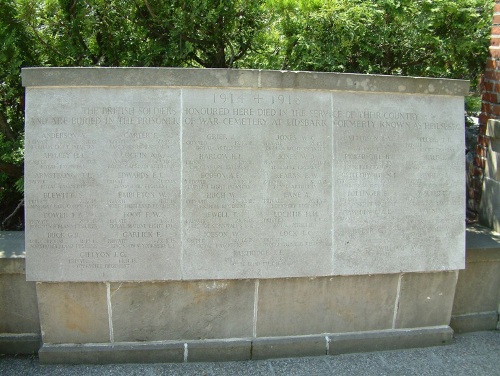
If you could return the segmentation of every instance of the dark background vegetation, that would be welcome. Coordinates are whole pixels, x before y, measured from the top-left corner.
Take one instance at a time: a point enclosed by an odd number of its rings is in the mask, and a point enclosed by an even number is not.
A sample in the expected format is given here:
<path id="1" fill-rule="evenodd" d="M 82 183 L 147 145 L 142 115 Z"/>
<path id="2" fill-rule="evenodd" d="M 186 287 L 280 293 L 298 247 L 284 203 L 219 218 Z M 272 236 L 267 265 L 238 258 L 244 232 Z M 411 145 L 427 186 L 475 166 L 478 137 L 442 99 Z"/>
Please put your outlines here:
<path id="1" fill-rule="evenodd" d="M 24 92 L 20 80 L 20 68 L 28 66 L 117 66 L 202 67 L 327 71 L 471 79 L 473 91 L 486 62 L 493 5 L 493 0 L 322 0 L 80 0 L 3 0 L 0 6 L 0 39 L 2 46 L 0 53 L 0 229 L 23 229 L 23 130 Z M 467 101 L 477 110 L 477 100 L 472 99 Z"/>

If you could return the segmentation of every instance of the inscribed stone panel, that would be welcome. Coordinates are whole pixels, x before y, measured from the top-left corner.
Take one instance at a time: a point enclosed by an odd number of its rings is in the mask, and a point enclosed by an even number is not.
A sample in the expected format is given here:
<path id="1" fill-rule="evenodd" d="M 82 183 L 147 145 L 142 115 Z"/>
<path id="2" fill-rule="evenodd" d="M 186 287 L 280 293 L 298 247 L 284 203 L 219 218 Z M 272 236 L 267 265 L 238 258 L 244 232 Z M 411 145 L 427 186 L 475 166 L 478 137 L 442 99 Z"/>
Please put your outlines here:
<path id="1" fill-rule="evenodd" d="M 180 245 L 179 202 L 180 198 L 179 91 L 174 90 L 130 88 L 126 90 L 109 88 L 27 89 L 26 134 L 26 218 L 27 279 L 32 280 L 88 281 L 101 280 L 140 280 L 180 278 Z"/>
<path id="2" fill-rule="evenodd" d="M 185 278 L 259 278 L 322 275 L 328 274 L 331 268 L 331 97 L 329 93 L 267 90 L 190 89 L 183 91 L 183 211 L 184 247 L 183 264 Z"/>
<path id="3" fill-rule="evenodd" d="M 460 81 L 317 73 L 164 69 L 65 69 L 31 69 L 23 71 L 23 83 L 27 88 L 25 176 L 27 273 L 28 280 L 55 281 L 129 281 L 183 279 L 270 278 L 452 270 L 464 267 L 464 222 L 463 93 L 467 85 Z"/>
<path id="4" fill-rule="evenodd" d="M 415 271 L 459 269 L 464 267 L 464 254 L 456 251 L 464 248 L 464 186 L 463 111 L 463 99 L 458 97 L 420 96 L 416 95 L 335 93 L 333 97 L 334 114 L 333 129 L 334 153 L 334 229 L 333 274 L 391 273 L 403 271 Z"/>

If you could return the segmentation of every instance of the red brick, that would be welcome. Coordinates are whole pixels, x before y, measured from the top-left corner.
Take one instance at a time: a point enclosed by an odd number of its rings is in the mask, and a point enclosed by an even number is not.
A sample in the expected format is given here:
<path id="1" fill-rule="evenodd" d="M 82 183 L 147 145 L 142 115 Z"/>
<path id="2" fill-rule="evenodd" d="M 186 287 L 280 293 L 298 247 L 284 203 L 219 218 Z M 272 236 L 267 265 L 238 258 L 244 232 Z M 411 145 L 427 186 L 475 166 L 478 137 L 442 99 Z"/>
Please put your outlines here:
<path id="1" fill-rule="evenodd" d="M 500 24 L 500 15 L 495 15 L 494 14 L 493 19 L 492 23 L 495 24 L 493 25 Z"/>
<path id="2" fill-rule="evenodd" d="M 476 156 L 474 160 L 476 165 L 477 166 L 483 169 L 485 168 L 485 159 L 481 157 L 477 156 Z"/>
<path id="3" fill-rule="evenodd" d="M 491 30 L 491 34 L 494 35 L 500 35 L 500 26 L 493 26 Z"/>
<path id="4" fill-rule="evenodd" d="M 479 128 L 479 132 L 483 134 L 485 133 L 484 129 L 485 129 L 487 122 L 491 117 L 485 113 L 481 113 L 479 116 L 479 124 L 480 124 Z M 481 132 L 481 127 L 484 127 L 483 132 Z"/>
<path id="5" fill-rule="evenodd" d="M 500 58 L 500 49 L 493 48 L 489 48 L 489 52 L 490 56 L 496 58 Z"/>
<path id="6" fill-rule="evenodd" d="M 491 58 L 491 57 L 487 59 L 486 65 L 486 69 L 500 69 L 500 63 L 499 59 Z"/>
<path id="7" fill-rule="evenodd" d="M 496 70 L 488 69 L 487 68 L 484 74 L 485 79 L 500 81 L 500 71 Z"/>
<path id="8" fill-rule="evenodd" d="M 486 114 L 490 114 L 492 113 L 492 109 L 490 104 L 484 101 L 482 102 L 481 111 Z"/>
<path id="9" fill-rule="evenodd" d="M 494 7 L 494 13 L 500 13 L 500 3 L 497 2 Z"/>
<path id="10" fill-rule="evenodd" d="M 495 37 L 497 36 L 492 35 L 490 39 L 490 46 L 492 46 L 496 47 L 500 46 L 500 37 Z"/>
<path id="11" fill-rule="evenodd" d="M 491 108 L 491 112 L 495 115 L 496 115 L 496 117 L 500 116 L 500 105 L 492 104 L 490 104 Z"/>
<path id="12" fill-rule="evenodd" d="M 486 157 L 487 153 L 486 149 L 482 146 L 481 145 L 477 145 L 476 150 L 476 154 L 481 157 Z"/>
<path id="13" fill-rule="evenodd" d="M 492 92 L 494 89 L 494 84 L 493 82 L 488 80 L 484 80 L 483 83 L 483 90 L 487 92 Z"/>
<path id="14" fill-rule="evenodd" d="M 482 97 L 482 100 L 487 102 L 494 103 L 499 103 L 497 94 L 491 93 L 484 93 Z"/>
<path id="15" fill-rule="evenodd" d="M 480 134 L 479 134 L 477 138 L 477 140 L 478 144 L 484 147 L 488 147 L 489 143 L 489 138 L 484 135 Z"/>
<path id="16" fill-rule="evenodd" d="M 482 135 L 486 134 L 487 122 L 483 123 L 481 123 L 478 128 L 478 133 L 480 134 L 484 134 Z M 489 119 L 493 118 L 491 117 L 487 118 Z"/>

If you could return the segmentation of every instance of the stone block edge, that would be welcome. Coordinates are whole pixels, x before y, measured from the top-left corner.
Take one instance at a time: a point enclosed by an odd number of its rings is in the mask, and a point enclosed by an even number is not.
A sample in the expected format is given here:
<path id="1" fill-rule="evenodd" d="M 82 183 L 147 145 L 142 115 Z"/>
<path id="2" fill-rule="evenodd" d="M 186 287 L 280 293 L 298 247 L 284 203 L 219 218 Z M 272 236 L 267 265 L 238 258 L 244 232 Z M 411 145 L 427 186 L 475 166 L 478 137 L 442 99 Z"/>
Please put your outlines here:
<path id="1" fill-rule="evenodd" d="M 276 337 L 242 338 L 228 339 L 151 342 L 140 343 L 136 342 L 81 344 L 44 344 L 39 352 L 40 364 L 89 364 L 126 363 L 156 363 L 238 361 L 293 357 L 336 355 L 346 353 L 381 351 L 442 345 L 451 343 L 454 331 L 448 326 L 405 329 L 395 329 L 364 332 Z"/>
<path id="2" fill-rule="evenodd" d="M 395 93 L 404 94 L 413 94 L 466 96 L 469 91 L 469 81 L 452 79 L 346 73 L 295 71 L 207 68 L 171 68 L 149 67 L 145 68 L 119 67 L 112 68 L 98 67 L 44 67 L 42 68 L 23 68 L 21 74 L 23 87 L 69 87 L 73 86 L 88 87 L 131 87 L 135 86 L 150 87 L 212 87 L 262 89 L 289 89 Z"/>
<path id="3" fill-rule="evenodd" d="M 449 325 L 443 326 L 384 330 L 380 331 L 337 334 L 330 336 L 329 355 L 338 355 L 348 353 L 355 353 L 392 350 L 414 348 L 427 347 L 450 344 L 453 338 L 453 330 Z"/>
<path id="4" fill-rule="evenodd" d="M 499 324 L 499 313 L 494 311 L 489 312 L 471 313 L 466 314 L 458 315 L 451 316 L 451 321 L 450 325 L 457 334 L 481 331 L 496 330 Z"/>
<path id="5" fill-rule="evenodd" d="M 0 354 L 17 355 L 15 354 L 31 355 L 38 352 L 42 344 L 41 335 L 36 333 L 2 333 L 0 336 Z"/>

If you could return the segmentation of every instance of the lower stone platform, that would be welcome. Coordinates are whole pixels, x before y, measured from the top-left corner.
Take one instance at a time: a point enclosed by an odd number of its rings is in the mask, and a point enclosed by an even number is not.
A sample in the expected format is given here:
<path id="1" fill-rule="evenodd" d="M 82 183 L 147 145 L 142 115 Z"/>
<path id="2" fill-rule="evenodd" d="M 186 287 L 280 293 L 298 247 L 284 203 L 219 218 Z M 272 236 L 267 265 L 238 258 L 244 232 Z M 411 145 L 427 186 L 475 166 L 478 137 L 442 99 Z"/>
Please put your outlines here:
<path id="1" fill-rule="evenodd" d="M 259 360 L 263 359 L 308 356 L 335 355 L 349 353 L 433 346 L 448 344 L 452 341 L 453 330 L 447 326 L 428 328 L 418 328 L 407 330 L 387 330 L 358 333 L 328 334 L 317 336 L 297 336 L 262 338 L 185 341 L 161 341 L 141 343 L 87 344 L 72 344 L 56 345 L 44 344 L 39 352 L 40 362 L 46 364 L 79 364 L 84 363 L 95 364 L 118 363 L 158 363 Z"/>

